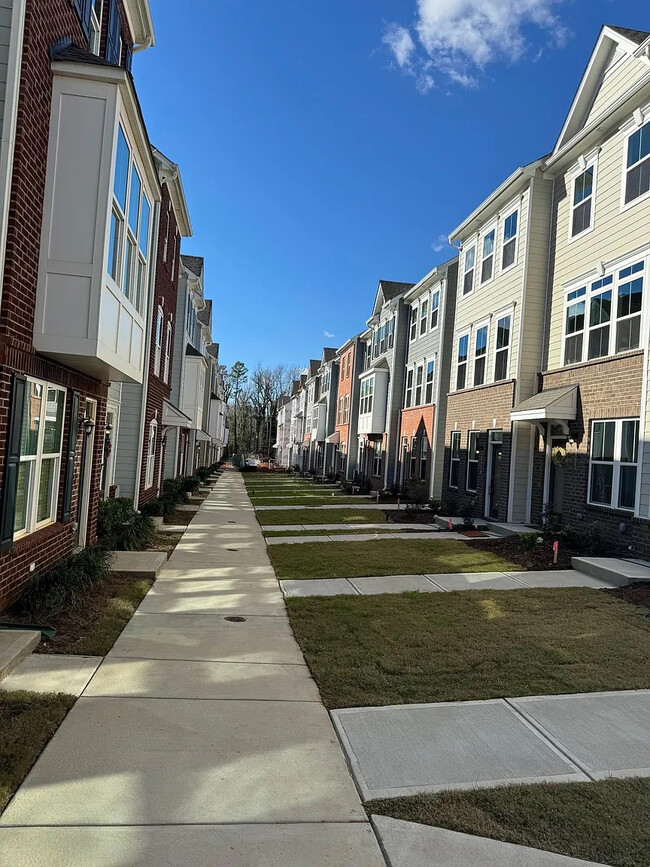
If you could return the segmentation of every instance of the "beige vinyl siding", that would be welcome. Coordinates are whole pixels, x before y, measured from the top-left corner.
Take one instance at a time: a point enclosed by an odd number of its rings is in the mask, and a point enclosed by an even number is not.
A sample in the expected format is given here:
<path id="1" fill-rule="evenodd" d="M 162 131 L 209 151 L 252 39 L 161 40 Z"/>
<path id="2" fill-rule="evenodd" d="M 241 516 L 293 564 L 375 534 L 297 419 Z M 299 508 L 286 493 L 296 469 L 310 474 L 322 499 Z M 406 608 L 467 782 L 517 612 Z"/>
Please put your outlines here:
<path id="1" fill-rule="evenodd" d="M 637 81 L 648 73 L 648 67 L 641 59 L 631 56 L 627 56 L 616 65 L 603 79 L 585 121 L 585 126 L 601 115 L 629 88 Z"/>
<path id="2" fill-rule="evenodd" d="M 592 275 L 601 263 L 605 264 L 650 243 L 650 199 L 643 200 L 623 211 L 621 207 L 627 137 L 628 133 L 617 131 L 604 140 L 599 156 L 596 180 L 594 220 L 594 230 L 569 243 L 569 222 L 571 218 L 571 179 L 568 172 L 555 181 L 553 230 L 555 250 L 551 279 L 551 304 L 547 369 L 551 370 L 563 366 L 563 346 L 565 285 L 584 275 Z"/>
<path id="3" fill-rule="evenodd" d="M 517 367 L 520 335 L 520 317 L 527 235 L 529 222 L 529 201 L 530 191 L 527 187 L 519 198 L 519 217 L 518 244 L 516 265 L 501 275 L 503 238 L 503 218 L 493 224 L 491 215 L 486 215 L 486 221 L 478 236 L 463 238 L 463 251 L 460 256 L 454 344 L 452 363 L 451 391 L 455 389 L 455 378 L 458 338 L 461 332 L 470 331 L 468 374 L 468 388 L 473 381 L 473 356 L 476 328 L 489 322 L 486 384 L 494 381 L 495 346 L 497 321 L 501 313 L 505 313 L 515 304 L 511 327 L 511 343 L 508 378 L 514 378 Z M 496 228 L 494 278 L 481 287 L 480 282 L 483 236 L 494 224 Z M 465 252 L 476 243 L 475 279 L 473 292 L 463 298 L 462 293 L 464 278 Z M 512 211 L 503 209 L 502 214 L 506 218 Z"/>
<path id="4" fill-rule="evenodd" d="M 641 479 L 641 487 L 639 505 L 639 514 L 643 517 L 650 518 L 650 394 L 647 383 L 650 382 L 650 353 L 646 352 L 645 357 L 645 374 L 646 378 L 645 405 L 641 409 L 640 427 L 641 431 L 641 446 L 639 456 Z"/>

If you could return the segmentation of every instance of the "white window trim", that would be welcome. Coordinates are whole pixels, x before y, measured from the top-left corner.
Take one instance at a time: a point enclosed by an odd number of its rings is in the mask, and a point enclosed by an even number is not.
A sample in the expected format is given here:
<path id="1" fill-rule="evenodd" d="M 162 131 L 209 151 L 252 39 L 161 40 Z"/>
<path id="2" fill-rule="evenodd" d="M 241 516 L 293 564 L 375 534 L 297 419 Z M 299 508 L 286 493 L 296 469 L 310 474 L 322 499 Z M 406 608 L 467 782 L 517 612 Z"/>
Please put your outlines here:
<path id="1" fill-rule="evenodd" d="M 494 313 L 492 320 L 494 322 L 493 333 L 491 337 L 493 352 L 493 360 L 488 374 L 489 378 L 487 381 L 491 384 L 499 384 L 507 382 L 512 378 L 511 374 L 512 366 L 512 354 L 515 325 L 515 306 Z M 508 346 L 508 357 L 506 375 L 504 379 L 496 379 L 497 348 L 498 330 L 498 322 L 502 319 L 510 316 L 510 338 Z"/>
<path id="2" fill-rule="evenodd" d="M 100 54 L 101 44 L 102 26 L 104 14 L 104 3 L 102 2 L 101 14 L 98 18 L 95 8 L 95 4 L 94 0 L 91 4 L 91 14 L 90 25 L 91 35 L 89 48 L 91 53 L 97 56 Z"/>
<path id="3" fill-rule="evenodd" d="M 460 465 L 461 437 L 461 431 L 451 431 L 450 442 L 450 461 L 449 472 L 448 487 L 456 490 L 459 489 L 459 484 L 452 484 L 452 472 L 454 463 L 458 462 L 458 482 L 460 482 Z M 454 450 L 453 445 L 455 436 L 458 438 L 458 458 L 453 458 Z"/>
<path id="4" fill-rule="evenodd" d="M 166 328 L 165 343 L 164 379 L 165 383 L 169 383 L 171 368 L 171 346 L 173 335 L 173 317 L 170 313 Z"/>
<path id="5" fill-rule="evenodd" d="M 468 384 L 468 373 L 471 356 L 471 330 L 469 327 L 458 332 L 455 344 L 454 366 L 453 370 L 454 374 L 453 383 L 454 387 L 453 391 L 462 391 L 470 387 Z M 464 362 L 466 366 L 465 384 L 460 390 L 457 386 L 458 381 L 459 351 L 460 341 L 464 336 L 468 336 L 468 341 L 467 360 Z"/>
<path id="6" fill-rule="evenodd" d="M 425 395 L 425 362 L 423 361 L 415 365 L 414 379 L 413 383 L 414 407 L 418 407 L 423 405 L 423 399 Z M 417 380 L 419 372 L 421 372 L 421 380 L 419 386 Z M 420 390 L 420 399 L 418 402 L 417 393 L 418 387 Z"/>
<path id="7" fill-rule="evenodd" d="M 161 363 L 163 344 L 165 338 L 164 331 L 164 312 L 161 306 L 157 306 L 155 335 L 154 364 L 154 373 L 156 376 L 160 376 L 161 368 Z"/>
<path id="8" fill-rule="evenodd" d="M 650 198 L 650 190 L 641 196 L 627 203 L 625 201 L 628 168 L 627 163 L 628 143 L 631 136 L 640 128 L 650 121 L 650 104 L 636 110 L 633 117 L 619 129 L 623 133 L 622 152 L 622 156 L 621 160 L 622 168 L 621 190 L 620 197 L 620 212 L 623 213 Z"/>
<path id="9" fill-rule="evenodd" d="M 599 418 L 591 420 L 589 434 L 589 457 L 587 503 L 592 507 L 629 514 L 635 514 L 639 500 L 639 477 L 641 473 L 641 444 L 637 438 L 637 459 L 636 464 L 622 464 L 626 466 L 636 466 L 635 497 L 635 502 L 632 508 L 618 506 L 621 460 L 622 427 L 624 422 L 639 422 L 639 436 L 641 436 L 641 418 L 633 417 L 609 418 Z M 613 461 L 593 461 L 592 456 L 593 434 L 594 424 L 610 422 L 615 422 L 614 457 Z M 612 498 L 615 503 L 606 504 L 592 501 L 591 491 L 592 477 L 592 467 L 593 463 L 600 464 L 613 465 L 612 486 Z"/>
<path id="10" fill-rule="evenodd" d="M 468 493 L 477 493 L 478 481 L 478 467 L 479 461 L 478 457 L 470 457 L 471 452 L 470 447 L 471 438 L 474 436 L 478 442 L 479 431 L 475 430 L 471 430 L 467 432 L 467 462 L 466 473 L 465 488 Z M 477 464 L 477 487 L 472 489 L 469 485 L 469 476 L 470 464 Z"/>
<path id="11" fill-rule="evenodd" d="M 469 298 L 474 295 L 477 287 L 478 276 L 479 278 L 477 261 L 478 255 L 478 246 L 480 242 L 480 236 L 476 235 L 462 245 L 461 251 L 462 253 L 462 280 L 459 279 L 459 286 L 458 299 L 463 300 Z M 464 288 L 466 272 L 466 257 L 472 248 L 474 248 L 474 264 L 472 269 L 473 273 L 472 288 L 469 292 L 465 293 Z"/>
<path id="12" fill-rule="evenodd" d="M 431 304 L 429 314 L 429 329 L 432 331 L 440 327 L 441 300 L 442 296 L 441 287 L 431 292 Z M 437 312 L 437 320 L 435 325 L 432 324 L 434 310 Z M 436 294 L 438 295 L 438 305 L 434 308 L 433 301 Z"/>
<path id="13" fill-rule="evenodd" d="M 643 348 L 646 339 L 647 327 L 648 294 L 650 290 L 650 274 L 648 248 L 644 247 L 644 251 L 615 260 L 604 268 L 602 276 L 594 271 L 588 276 L 564 285 L 563 318 L 561 354 L 562 368 L 593 361 L 594 362 L 623 355 L 627 352 L 636 352 Z M 642 261 L 644 265 L 643 270 L 637 273 L 644 278 L 640 333 L 640 346 L 636 349 L 615 353 L 616 324 L 620 320 L 617 316 L 617 293 L 619 282 L 618 272 L 634 265 Z M 592 283 L 609 276 L 613 276 L 612 287 L 612 304 L 608 353 L 593 359 L 588 359 L 590 301 L 592 297 Z M 586 288 L 585 301 L 585 325 L 583 331 L 582 355 L 580 360 L 569 364 L 564 363 L 567 337 L 572 336 L 567 334 L 567 311 L 572 302 L 568 301 L 568 295 L 582 288 Z M 597 290 L 593 295 L 600 294 L 601 290 Z"/>
<path id="14" fill-rule="evenodd" d="M 409 343 L 417 339 L 419 335 L 419 302 L 414 302 L 410 308 L 409 331 Z M 415 327 L 415 333 L 413 332 Z"/>
<path id="15" fill-rule="evenodd" d="M 436 392 L 436 358 L 432 358 L 424 360 L 424 406 L 434 405 Z M 427 400 L 427 392 L 429 383 L 428 378 L 428 369 L 429 365 L 433 365 L 431 384 L 431 399 Z"/>
<path id="16" fill-rule="evenodd" d="M 63 393 L 63 402 L 61 440 L 58 453 L 43 453 L 43 446 L 45 431 L 45 424 L 40 424 L 38 434 L 36 451 L 33 460 L 23 461 L 21 456 L 20 463 L 33 465 L 33 483 L 31 496 L 27 505 L 25 528 L 14 533 L 14 541 L 23 538 L 57 521 L 60 478 L 63 452 L 63 438 L 66 422 L 67 398 L 67 392 L 65 388 L 34 377 L 25 377 L 28 385 L 34 383 L 42 386 L 41 409 L 41 414 L 45 414 L 47 393 L 49 388 Z M 52 496 L 49 506 L 49 516 L 41 521 L 36 521 L 36 514 L 40 484 L 41 467 L 44 459 L 55 459 L 56 463 L 52 486 Z"/>
<path id="17" fill-rule="evenodd" d="M 509 209 L 500 220 L 500 229 L 499 233 L 500 237 L 499 268 L 499 276 L 506 274 L 517 267 L 519 263 L 518 261 L 519 253 L 522 216 L 522 208 L 518 202 L 517 205 Z M 513 238 L 506 242 L 504 238 L 506 220 L 515 214 L 517 212 L 517 230 L 514 237 L 515 245 L 515 253 L 513 263 L 505 268 L 503 266 L 503 255 L 506 243 L 512 243 Z"/>
<path id="18" fill-rule="evenodd" d="M 479 233 L 480 253 L 481 251 L 480 262 L 480 269 L 478 274 L 479 284 L 479 288 L 489 285 L 495 278 L 498 270 L 497 265 L 498 265 L 497 256 L 500 250 L 498 227 L 498 221 L 496 220 L 486 226 L 484 230 Z M 495 237 L 493 251 L 491 255 L 493 259 L 492 274 L 490 278 L 484 281 L 482 279 L 483 264 L 490 256 L 484 256 L 484 244 L 486 236 L 494 232 Z"/>
<path id="19" fill-rule="evenodd" d="M 427 334 L 430 328 L 430 297 L 428 294 L 420 299 L 418 314 L 418 337 L 422 337 Z M 423 316 L 423 310 L 425 311 Z"/>
<path id="20" fill-rule="evenodd" d="M 479 387 L 487 385 L 490 381 L 490 370 L 489 366 L 490 350 L 490 343 L 491 337 L 490 330 L 491 320 L 488 318 L 477 323 L 472 330 L 472 339 L 470 348 L 471 362 L 472 385 L 468 387 Z M 485 360 L 484 382 L 480 383 L 475 383 L 475 363 L 477 358 L 476 351 L 476 340 L 478 332 L 482 328 L 487 328 L 486 344 L 484 356 Z"/>
<path id="21" fill-rule="evenodd" d="M 583 238 L 593 232 L 596 226 L 596 214 L 599 172 L 599 150 L 595 153 L 589 154 L 580 159 L 577 165 L 573 167 L 567 175 L 570 185 L 569 210 L 568 231 L 568 243 L 570 244 Z M 577 180 L 585 172 L 593 167 L 594 171 L 591 201 L 592 201 L 591 214 L 591 222 L 589 227 L 576 235 L 572 235 L 574 210 L 575 184 Z"/>
<path id="22" fill-rule="evenodd" d="M 406 369 L 404 399 L 404 409 L 410 409 L 413 405 L 415 381 L 415 365 L 411 365 Z M 409 374 L 411 377 L 411 383 L 409 389 Z M 408 396 L 410 391 L 410 397 Z"/>
<path id="23" fill-rule="evenodd" d="M 145 488 L 150 488 L 154 485 L 155 467 L 155 462 L 158 440 L 158 422 L 154 419 L 150 422 L 147 452 L 145 482 Z"/>

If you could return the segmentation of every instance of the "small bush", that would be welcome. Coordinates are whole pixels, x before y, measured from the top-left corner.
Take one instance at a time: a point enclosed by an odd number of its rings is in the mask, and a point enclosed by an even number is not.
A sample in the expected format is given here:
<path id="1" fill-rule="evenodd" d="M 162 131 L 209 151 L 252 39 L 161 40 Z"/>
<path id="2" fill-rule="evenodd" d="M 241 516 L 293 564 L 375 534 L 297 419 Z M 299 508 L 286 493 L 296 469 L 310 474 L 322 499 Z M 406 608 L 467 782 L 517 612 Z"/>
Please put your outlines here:
<path id="1" fill-rule="evenodd" d="M 442 502 L 438 500 L 434 499 L 430 499 L 428 504 L 429 508 L 434 514 L 438 515 L 442 513 Z"/>
<path id="2" fill-rule="evenodd" d="M 201 478 L 197 475 L 192 475 L 183 477 L 182 478 L 184 491 L 188 493 L 195 494 L 198 490 L 201 485 Z"/>
<path id="3" fill-rule="evenodd" d="M 50 617 L 75 606 L 82 595 L 94 586 L 105 581 L 109 575 L 112 556 L 111 552 L 99 546 L 84 549 L 59 561 L 52 569 L 35 577 L 26 588 L 16 606 L 18 610 L 35 619 Z"/>
<path id="4" fill-rule="evenodd" d="M 462 507 L 461 512 L 461 516 L 463 519 L 463 525 L 466 527 L 474 527 L 476 519 L 476 500 L 472 499 L 473 500 L 467 500 Z"/>
<path id="5" fill-rule="evenodd" d="M 199 467 L 196 471 L 195 475 L 199 477 L 201 483 L 205 483 L 207 479 L 212 473 L 212 468 L 203 466 L 205 467 Z"/>
<path id="6" fill-rule="evenodd" d="M 538 539 L 540 538 L 539 534 L 535 532 L 527 532 L 519 534 L 519 539 L 525 551 L 530 551 L 534 550 L 538 543 Z"/>
<path id="7" fill-rule="evenodd" d="M 149 515 L 140 514 L 134 511 L 132 499 L 124 498 L 117 498 L 100 501 L 98 516 L 98 541 L 101 546 L 110 550 L 136 551 L 143 550 L 150 544 L 155 535 L 155 527 Z"/>

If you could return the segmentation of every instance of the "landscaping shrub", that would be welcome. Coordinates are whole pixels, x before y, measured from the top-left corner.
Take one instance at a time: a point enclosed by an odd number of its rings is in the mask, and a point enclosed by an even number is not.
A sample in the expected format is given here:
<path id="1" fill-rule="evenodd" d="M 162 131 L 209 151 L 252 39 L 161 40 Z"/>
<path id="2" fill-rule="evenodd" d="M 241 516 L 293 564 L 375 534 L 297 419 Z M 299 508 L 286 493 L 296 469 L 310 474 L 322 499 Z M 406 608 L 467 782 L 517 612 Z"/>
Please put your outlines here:
<path id="1" fill-rule="evenodd" d="M 49 570 L 35 577 L 26 588 L 16 605 L 16 609 L 35 619 L 50 617 L 76 605 L 80 597 L 93 586 L 105 581 L 110 573 L 111 552 L 100 546 L 86 548 L 61 560 Z"/>
<path id="2" fill-rule="evenodd" d="M 128 498 L 105 499 L 99 503 L 98 517 L 98 541 L 101 546 L 110 550 L 135 551 L 144 550 L 152 541 L 155 535 L 155 527 L 151 519 L 148 515 L 136 513 L 133 508 L 133 501 Z"/>
<path id="3" fill-rule="evenodd" d="M 526 532 L 518 534 L 518 537 L 521 543 L 524 550 L 531 551 L 535 549 L 541 536 L 536 532 Z"/>
<path id="4" fill-rule="evenodd" d="M 207 479 L 212 473 L 212 468 L 204 466 L 198 468 L 195 473 L 200 479 L 201 483 L 205 483 Z"/>
<path id="5" fill-rule="evenodd" d="M 192 475 L 183 477 L 182 476 L 183 488 L 184 492 L 194 494 L 196 493 L 201 485 L 201 479 L 199 475 Z"/>

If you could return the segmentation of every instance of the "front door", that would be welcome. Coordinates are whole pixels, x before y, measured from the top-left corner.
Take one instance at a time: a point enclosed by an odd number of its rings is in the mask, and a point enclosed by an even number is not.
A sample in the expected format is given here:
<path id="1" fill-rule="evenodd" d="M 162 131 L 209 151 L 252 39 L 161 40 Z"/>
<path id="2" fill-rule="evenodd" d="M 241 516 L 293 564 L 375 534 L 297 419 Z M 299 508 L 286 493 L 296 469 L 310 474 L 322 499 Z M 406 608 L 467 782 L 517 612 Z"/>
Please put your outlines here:
<path id="1" fill-rule="evenodd" d="M 85 547 L 87 540 L 89 512 L 90 507 L 92 484 L 95 428 L 97 407 L 97 402 L 87 398 L 86 403 L 81 464 L 80 488 L 78 513 L 77 544 L 81 547 Z"/>
<path id="2" fill-rule="evenodd" d="M 566 453 L 567 437 L 551 437 L 551 458 L 549 468 L 549 481 L 548 504 L 553 515 L 561 519 L 564 511 L 563 503 L 565 474 L 565 466 L 562 457 L 563 452 L 555 452 L 556 449 L 562 449 Z"/>
<path id="3" fill-rule="evenodd" d="M 488 493 L 489 497 L 488 504 L 488 514 L 491 519 L 499 519 L 499 498 L 501 487 L 502 447 L 502 442 L 490 442 L 490 475 Z"/>

